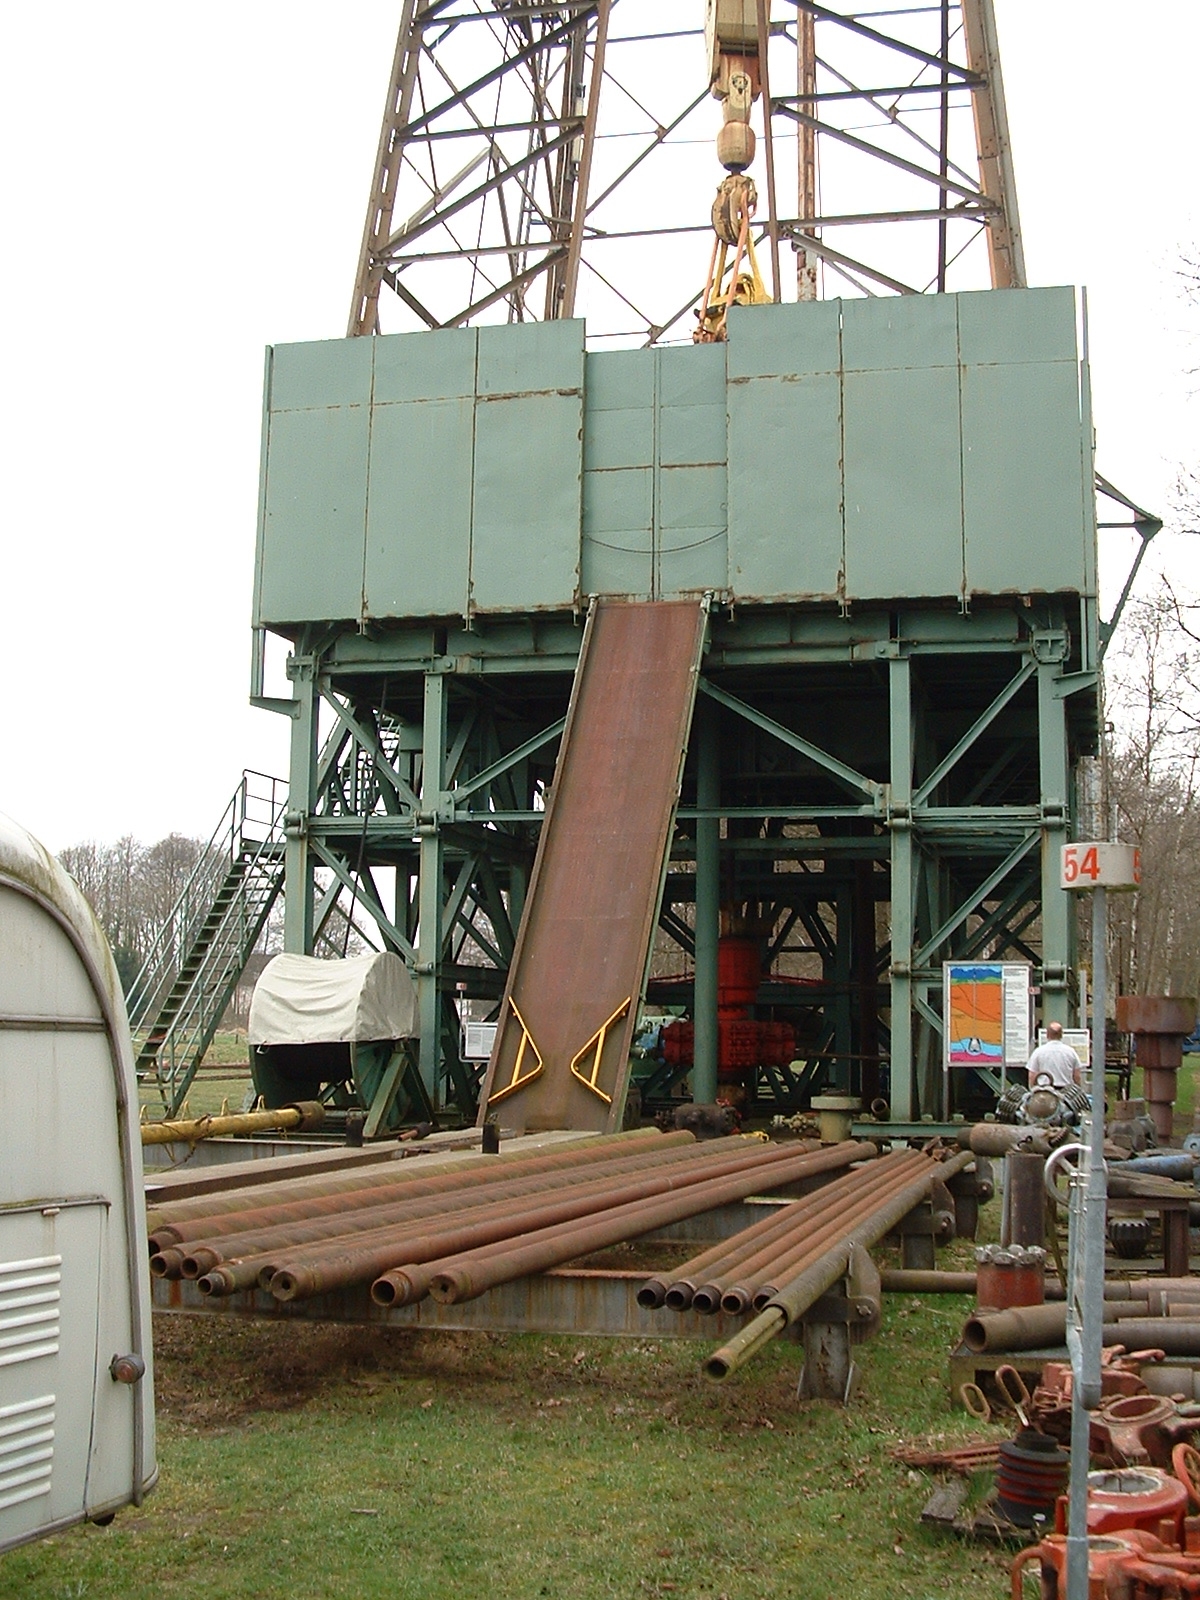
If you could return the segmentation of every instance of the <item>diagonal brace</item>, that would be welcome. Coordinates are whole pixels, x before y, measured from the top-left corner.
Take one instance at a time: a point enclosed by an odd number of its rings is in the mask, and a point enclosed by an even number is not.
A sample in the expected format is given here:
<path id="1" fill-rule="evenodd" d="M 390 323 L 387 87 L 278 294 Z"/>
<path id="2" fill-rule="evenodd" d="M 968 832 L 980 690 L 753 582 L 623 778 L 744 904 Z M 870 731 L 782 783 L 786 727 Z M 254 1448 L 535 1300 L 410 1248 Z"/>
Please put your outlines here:
<path id="1" fill-rule="evenodd" d="M 310 837 L 310 849 L 323 865 L 330 869 L 344 886 L 367 905 L 373 918 L 402 955 L 410 962 L 415 959 L 415 952 L 411 943 L 387 916 L 373 885 L 364 880 L 356 884 L 345 862 L 332 852 L 316 837 Z"/>
<path id="2" fill-rule="evenodd" d="M 972 746 L 1033 676 L 1037 669 L 1037 663 L 1031 659 L 1023 665 L 1005 687 L 920 786 L 913 797 L 914 808 L 923 804 Z"/>
<path id="3" fill-rule="evenodd" d="M 828 772 L 838 781 L 855 792 L 864 792 L 878 805 L 881 801 L 884 786 L 873 781 L 819 748 L 795 732 L 701 677 L 698 684 L 699 690 L 718 703 L 805 756 Z"/>
<path id="4" fill-rule="evenodd" d="M 323 697 L 339 719 L 360 746 L 369 753 L 378 774 L 382 780 L 392 791 L 399 803 L 415 812 L 420 809 L 420 802 L 417 796 L 386 758 L 376 738 L 364 727 L 335 695 L 325 692 Z"/>
<path id="5" fill-rule="evenodd" d="M 567 720 L 563 717 L 490 765 L 465 783 L 457 785 L 451 792 L 456 803 L 485 787 L 530 755 L 543 747 L 561 734 Z"/>
<path id="6" fill-rule="evenodd" d="M 948 918 L 919 950 L 914 958 L 912 965 L 919 968 L 925 966 L 928 959 L 984 902 L 1010 872 L 1039 840 L 1039 832 L 1032 832 L 1025 835 L 988 877 L 970 899 Z"/>

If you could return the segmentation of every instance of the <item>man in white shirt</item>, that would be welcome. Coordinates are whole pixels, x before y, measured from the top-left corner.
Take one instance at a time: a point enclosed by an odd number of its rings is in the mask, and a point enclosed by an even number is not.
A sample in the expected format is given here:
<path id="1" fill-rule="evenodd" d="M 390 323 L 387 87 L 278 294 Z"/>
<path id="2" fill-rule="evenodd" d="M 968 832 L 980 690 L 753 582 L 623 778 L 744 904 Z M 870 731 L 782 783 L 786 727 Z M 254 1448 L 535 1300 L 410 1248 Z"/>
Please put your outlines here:
<path id="1" fill-rule="evenodd" d="M 1053 1086 L 1060 1089 L 1073 1084 L 1082 1085 L 1082 1072 L 1080 1060 L 1073 1048 L 1064 1042 L 1062 1024 L 1051 1021 L 1046 1028 L 1047 1042 L 1037 1047 L 1030 1056 L 1027 1063 L 1028 1080 L 1031 1087 L 1035 1087 L 1040 1077 L 1048 1077 Z"/>

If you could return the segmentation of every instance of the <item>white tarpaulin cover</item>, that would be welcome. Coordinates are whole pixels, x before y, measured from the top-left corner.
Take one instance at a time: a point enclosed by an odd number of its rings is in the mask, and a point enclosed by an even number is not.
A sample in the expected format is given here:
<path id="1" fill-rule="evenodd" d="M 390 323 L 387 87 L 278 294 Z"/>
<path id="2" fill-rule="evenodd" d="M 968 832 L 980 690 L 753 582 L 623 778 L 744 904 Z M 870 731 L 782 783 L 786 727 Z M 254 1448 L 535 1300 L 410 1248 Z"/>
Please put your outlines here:
<path id="1" fill-rule="evenodd" d="M 264 969 L 254 989 L 249 1018 L 250 1045 L 303 1044 L 400 1039 L 415 1036 L 418 1031 L 416 990 L 401 958 L 388 951 L 335 961 L 287 953 L 275 956 Z"/>

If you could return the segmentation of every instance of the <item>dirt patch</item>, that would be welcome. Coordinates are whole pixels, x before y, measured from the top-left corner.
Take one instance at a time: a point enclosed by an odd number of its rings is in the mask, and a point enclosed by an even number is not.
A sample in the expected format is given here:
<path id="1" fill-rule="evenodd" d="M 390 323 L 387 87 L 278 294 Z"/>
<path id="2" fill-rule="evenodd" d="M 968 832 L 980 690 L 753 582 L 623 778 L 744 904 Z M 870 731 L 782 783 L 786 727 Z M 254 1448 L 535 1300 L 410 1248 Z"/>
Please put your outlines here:
<path id="1" fill-rule="evenodd" d="M 412 1376 L 428 1370 L 435 1354 L 443 1360 L 453 1352 L 449 1347 L 467 1342 L 467 1336 L 439 1334 L 436 1340 L 421 1332 L 300 1322 L 261 1322 L 158 1315 L 154 1325 L 156 1398 L 159 1414 L 203 1431 L 219 1431 L 254 1413 L 294 1410 L 345 1387 Z"/>

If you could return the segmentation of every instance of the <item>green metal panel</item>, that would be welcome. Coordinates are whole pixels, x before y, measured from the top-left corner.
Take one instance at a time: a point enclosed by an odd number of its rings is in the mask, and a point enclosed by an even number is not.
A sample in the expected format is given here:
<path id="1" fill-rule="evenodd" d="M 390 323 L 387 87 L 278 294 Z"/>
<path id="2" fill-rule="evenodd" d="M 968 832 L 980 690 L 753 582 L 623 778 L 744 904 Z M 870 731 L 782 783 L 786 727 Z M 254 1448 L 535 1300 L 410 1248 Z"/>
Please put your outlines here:
<path id="1" fill-rule="evenodd" d="M 472 328 L 386 336 L 364 341 L 374 347 L 373 399 L 376 406 L 399 402 L 469 398 L 475 395 L 478 332 Z"/>
<path id="2" fill-rule="evenodd" d="M 842 300 L 842 362 L 845 372 L 942 367 L 955 367 L 958 361 L 957 322 L 957 295 L 924 295 Z"/>
<path id="3" fill-rule="evenodd" d="M 1061 361 L 1072 363 L 1077 361 L 1075 290 L 1060 287 L 1034 290 L 993 290 L 961 293 L 953 297 L 957 302 L 960 360 L 967 365 Z"/>
<path id="4" fill-rule="evenodd" d="M 855 600 L 1011 592 L 1094 589 L 1086 399 L 1080 400 L 1073 291 L 1057 289 L 827 302 L 737 310 L 725 344 L 584 355 L 582 323 L 525 324 L 281 347 L 271 358 L 256 604 L 258 622 L 284 626 L 312 620 L 420 617 L 572 608 L 580 592 L 669 597 L 712 587 L 743 601 Z"/>
<path id="5" fill-rule="evenodd" d="M 260 559 L 259 620 L 276 623 L 359 618 L 362 600 L 369 420 L 367 404 L 359 403 L 273 411 L 270 419 Z M 303 374 L 297 363 L 284 363 L 292 368 L 285 392 L 294 395 L 300 387 L 294 380 Z"/>
<path id="6" fill-rule="evenodd" d="M 962 491 L 957 367 L 950 367 L 847 371 L 844 380 L 845 505 L 845 590 L 848 599 L 885 598 L 905 594 L 958 595 L 963 583 Z"/>
<path id="7" fill-rule="evenodd" d="M 271 383 L 271 404 L 274 412 L 320 407 L 367 405 L 371 399 L 372 353 L 370 341 L 329 340 L 297 344 L 276 346 L 273 353 Z"/>
<path id="8" fill-rule="evenodd" d="M 471 563 L 471 607 L 486 611 L 570 608 L 578 594 L 583 426 L 583 323 L 565 321 L 479 329 Z"/>
<path id="9" fill-rule="evenodd" d="M 840 374 L 840 301 L 799 305 L 739 311 L 731 317 L 728 398 L 729 480 L 729 582 L 741 599 L 769 596 L 834 599 L 839 593 L 843 551 L 842 470 L 842 396 Z"/>
<path id="10" fill-rule="evenodd" d="M 365 598 L 365 613 L 373 618 L 464 615 L 468 607 L 472 488 L 471 470 L 475 409 L 474 399 L 467 397 L 375 405 L 373 409 L 369 461 Z"/>
<path id="11" fill-rule="evenodd" d="M 604 593 L 650 598 L 654 587 L 653 533 L 654 469 L 647 467 L 585 471 L 583 483 L 583 514 L 584 534 L 581 551 L 581 589 L 586 594 Z M 652 413 L 644 414 L 652 423 Z"/>
<path id="12" fill-rule="evenodd" d="M 585 358 L 584 464 L 581 557 L 581 587 L 583 592 L 648 597 L 653 593 L 654 455 L 655 431 L 655 354 L 654 350 L 592 353 Z"/>
<path id="13" fill-rule="evenodd" d="M 972 592 L 1086 590 L 1087 579 L 1083 497 L 1080 493 L 1078 395 L 1077 368 L 1072 360 L 1058 363 L 963 366 L 962 376 L 963 480 L 967 589 Z"/>
<path id="14" fill-rule="evenodd" d="M 657 461 L 656 492 L 657 595 L 662 598 L 727 587 L 726 424 L 726 347 L 722 344 L 661 349 L 658 353 Z"/>

